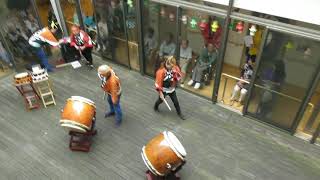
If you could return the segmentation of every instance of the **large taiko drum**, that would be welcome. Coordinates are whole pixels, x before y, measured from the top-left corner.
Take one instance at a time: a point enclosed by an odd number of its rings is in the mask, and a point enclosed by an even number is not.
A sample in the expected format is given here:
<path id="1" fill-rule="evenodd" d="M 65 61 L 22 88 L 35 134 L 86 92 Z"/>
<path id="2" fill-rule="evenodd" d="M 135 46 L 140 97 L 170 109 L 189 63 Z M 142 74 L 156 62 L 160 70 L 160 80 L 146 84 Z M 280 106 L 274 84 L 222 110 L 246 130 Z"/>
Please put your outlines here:
<path id="1" fill-rule="evenodd" d="M 94 120 L 95 116 L 95 112 L 96 108 L 94 102 L 86 98 L 79 96 L 73 96 L 67 100 L 66 104 L 62 112 L 61 117 L 60 123 L 63 128 L 64 126 L 67 130 L 79 132 L 86 132 L 91 130 L 92 122 Z"/>
<path id="2" fill-rule="evenodd" d="M 14 83 L 17 85 L 31 83 L 32 80 L 30 74 L 26 72 L 24 72 L 22 73 L 16 74 L 14 77 Z"/>
<path id="3" fill-rule="evenodd" d="M 168 131 L 164 131 L 152 139 L 147 145 L 142 148 L 142 152 L 141 154 L 145 164 L 152 173 L 159 176 L 164 176 L 175 170 L 177 168 L 182 165 L 185 160 L 186 152 L 184 148 L 180 142 L 177 138 L 172 132 Z"/>

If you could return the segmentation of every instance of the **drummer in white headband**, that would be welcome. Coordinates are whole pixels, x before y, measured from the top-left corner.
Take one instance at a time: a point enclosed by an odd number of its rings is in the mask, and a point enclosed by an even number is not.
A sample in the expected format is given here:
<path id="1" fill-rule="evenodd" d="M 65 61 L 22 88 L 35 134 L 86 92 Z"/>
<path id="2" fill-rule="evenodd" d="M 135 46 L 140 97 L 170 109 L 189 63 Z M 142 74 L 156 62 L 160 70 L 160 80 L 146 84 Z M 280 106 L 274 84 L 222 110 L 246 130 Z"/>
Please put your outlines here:
<path id="1" fill-rule="evenodd" d="M 102 83 L 101 87 L 108 95 L 107 99 L 110 109 L 110 111 L 105 113 L 105 118 L 116 115 L 115 116 L 116 122 L 117 127 L 121 124 L 122 120 L 122 112 L 120 104 L 121 91 L 121 87 L 120 80 L 116 75 L 112 69 L 112 68 L 107 65 L 100 65 L 98 69 L 98 77 L 101 79 Z"/>

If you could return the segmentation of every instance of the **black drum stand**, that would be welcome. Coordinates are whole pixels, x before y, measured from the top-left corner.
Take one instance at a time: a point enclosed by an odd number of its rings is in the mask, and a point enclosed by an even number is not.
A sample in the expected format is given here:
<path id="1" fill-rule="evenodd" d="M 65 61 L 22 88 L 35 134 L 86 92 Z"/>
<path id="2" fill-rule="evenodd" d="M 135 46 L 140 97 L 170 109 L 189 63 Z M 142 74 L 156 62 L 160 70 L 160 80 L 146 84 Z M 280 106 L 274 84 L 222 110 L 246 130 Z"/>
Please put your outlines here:
<path id="1" fill-rule="evenodd" d="M 178 173 L 179 169 L 180 171 L 182 167 L 186 162 L 187 161 L 183 161 L 181 165 L 173 171 L 165 176 L 158 176 L 154 174 L 149 170 L 146 171 L 146 176 L 147 180 L 179 180 L 181 179 Z"/>
<path id="2" fill-rule="evenodd" d="M 90 130 L 90 131 L 83 133 L 81 132 L 69 131 L 70 138 L 69 147 L 70 150 L 75 151 L 89 152 L 92 144 L 92 138 L 97 134 L 97 130 L 95 128 L 96 113 L 95 112 L 92 122 L 92 126 Z"/>

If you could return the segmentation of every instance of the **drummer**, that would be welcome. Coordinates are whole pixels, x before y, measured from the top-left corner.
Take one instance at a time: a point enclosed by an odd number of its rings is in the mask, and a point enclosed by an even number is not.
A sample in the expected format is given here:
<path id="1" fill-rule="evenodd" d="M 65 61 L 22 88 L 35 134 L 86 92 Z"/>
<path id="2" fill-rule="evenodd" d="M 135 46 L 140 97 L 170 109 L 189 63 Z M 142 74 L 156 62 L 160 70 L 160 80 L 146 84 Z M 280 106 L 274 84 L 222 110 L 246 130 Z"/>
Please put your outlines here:
<path id="1" fill-rule="evenodd" d="M 29 38 L 29 43 L 35 50 L 38 57 L 41 61 L 41 65 L 49 72 L 51 72 L 53 71 L 53 67 L 48 63 L 48 58 L 45 53 L 42 47 L 44 44 L 48 44 L 52 46 L 57 47 L 59 46 L 59 43 L 53 34 L 56 33 L 59 27 L 59 25 L 57 22 L 53 21 L 52 22 L 49 27 L 44 27 L 44 28 L 37 31 Z"/>
<path id="2" fill-rule="evenodd" d="M 98 77 L 101 79 L 102 83 L 101 87 L 102 87 L 104 91 L 108 94 L 107 100 L 110 108 L 110 111 L 105 113 L 105 118 L 116 115 L 115 116 L 116 122 L 116 126 L 120 126 L 120 125 L 122 121 L 122 112 L 120 104 L 121 91 L 121 87 L 120 80 L 116 75 L 114 71 L 107 65 L 100 65 L 98 69 Z"/>
<path id="3" fill-rule="evenodd" d="M 186 119 L 182 113 L 180 107 L 178 99 L 175 91 L 178 81 L 180 81 L 181 77 L 181 73 L 180 69 L 176 64 L 176 60 L 173 56 L 169 56 L 164 62 L 164 64 L 157 70 L 156 74 L 155 87 L 158 93 L 159 93 L 159 97 L 157 101 L 156 101 L 154 105 L 154 109 L 155 111 L 159 111 L 159 106 L 164 100 L 165 102 L 165 97 L 168 95 L 171 99 L 176 109 L 176 111 L 180 119 L 184 120 Z"/>

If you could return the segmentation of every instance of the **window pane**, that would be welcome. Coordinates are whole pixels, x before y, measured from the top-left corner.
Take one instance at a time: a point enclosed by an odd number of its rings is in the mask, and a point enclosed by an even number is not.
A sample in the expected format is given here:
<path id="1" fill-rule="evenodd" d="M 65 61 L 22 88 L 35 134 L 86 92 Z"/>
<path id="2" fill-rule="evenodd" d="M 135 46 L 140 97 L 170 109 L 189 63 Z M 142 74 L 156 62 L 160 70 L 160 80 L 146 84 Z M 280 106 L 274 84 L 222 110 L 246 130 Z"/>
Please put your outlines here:
<path id="1" fill-rule="evenodd" d="M 254 84 L 253 93 L 249 103 L 248 111 L 256 117 L 262 120 L 280 127 L 286 130 L 290 130 L 297 112 L 301 104 L 302 99 L 304 98 L 306 94 L 312 79 L 319 64 L 319 60 L 320 46 L 319 42 L 295 36 L 274 31 L 269 31 L 261 60 L 261 65 L 258 71 L 258 77 Z"/>
<path id="2" fill-rule="evenodd" d="M 175 55 L 176 51 L 176 20 L 177 22 L 176 13 L 176 7 L 169 6 L 165 5 L 162 5 L 148 1 L 146 1 L 144 5 L 144 10 L 143 15 L 144 19 L 143 26 L 145 34 L 144 37 L 144 48 L 145 54 L 144 54 L 146 62 L 146 73 L 149 75 L 154 76 L 155 72 L 158 68 L 161 62 L 166 56 Z"/>
<path id="3" fill-rule="evenodd" d="M 80 24 L 76 9 L 76 0 L 60 0 L 61 8 L 63 13 L 67 28 L 67 30 L 69 33 L 70 35 L 71 26 L 74 25 L 80 26 Z"/>
<path id="4" fill-rule="evenodd" d="M 227 43 L 226 52 L 223 63 L 222 72 L 218 94 L 218 102 L 222 104 L 239 112 L 242 112 L 243 107 L 250 85 L 249 83 L 253 76 L 256 58 L 260 51 L 260 47 L 263 33 L 265 29 L 265 27 L 237 20 L 238 19 L 232 19 L 230 23 L 229 30 L 229 34 Z"/>
<path id="5" fill-rule="evenodd" d="M 181 83 L 181 87 L 211 99 L 214 85 L 214 79 L 216 64 L 218 60 L 219 50 L 221 42 L 222 30 L 224 19 L 216 16 L 198 12 L 194 10 L 186 10 L 182 9 L 181 26 L 181 36 L 182 38 L 180 50 L 180 57 L 179 62 L 183 73 L 183 77 Z"/>

